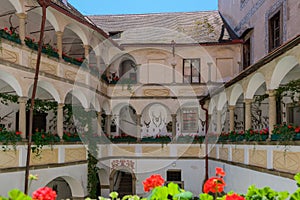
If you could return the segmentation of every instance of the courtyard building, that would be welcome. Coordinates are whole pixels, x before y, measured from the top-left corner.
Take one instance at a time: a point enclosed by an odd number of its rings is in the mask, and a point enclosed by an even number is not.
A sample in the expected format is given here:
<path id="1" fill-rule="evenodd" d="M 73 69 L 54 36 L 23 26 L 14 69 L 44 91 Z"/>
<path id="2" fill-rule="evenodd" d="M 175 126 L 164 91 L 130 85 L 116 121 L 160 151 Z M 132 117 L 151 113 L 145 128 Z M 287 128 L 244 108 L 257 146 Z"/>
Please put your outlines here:
<path id="1" fill-rule="evenodd" d="M 299 143 L 300 133 L 299 93 L 288 90 L 282 98 L 278 98 L 278 89 L 300 79 L 300 41 L 299 20 L 300 3 L 296 0 L 219 0 L 219 11 L 113 15 L 99 15 L 85 16 L 66 1 L 52 0 L 47 10 L 45 32 L 32 130 L 35 138 L 49 137 L 53 146 L 44 145 L 40 152 L 34 153 L 30 161 L 32 174 L 39 174 L 40 179 L 31 185 L 30 193 L 41 186 L 49 186 L 56 190 L 59 198 L 82 198 L 87 196 L 87 170 L 88 144 L 92 140 L 97 142 L 98 151 L 93 155 L 98 161 L 98 194 L 107 197 L 111 191 L 118 191 L 121 195 L 134 194 L 146 196 L 141 182 L 153 173 L 161 174 L 167 182 L 175 182 L 185 189 L 197 194 L 203 191 L 201 187 L 206 175 L 205 155 L 208 151 L 208 174 L 213 175 L 216 166 L 223 167 L 227 174 L 227 191 L 233 190 L 245 193 L 248 185 L 270 186 L 276 189 L 292 191 L 296 188 L 293 175 L 300 171 L 300 152 Z M 24 189 L 23 183 L 29 128 L 29 103 L 32 94 L 42 10 L 36 0 L 1 0 L 0 21 L 1 50 L 0 55 L 0 136 L 9 133 L 18 136 L 17 144 L 7 146 L 4 142 L 6 137 L 0 138 L 6 151 L 0 151 L 0 196 L 4 196 L 12 188 Z M 284 140 L 289 146 L 282 146 L 275 137 L 282 127 L 287 127 L 293 134 Z"/>

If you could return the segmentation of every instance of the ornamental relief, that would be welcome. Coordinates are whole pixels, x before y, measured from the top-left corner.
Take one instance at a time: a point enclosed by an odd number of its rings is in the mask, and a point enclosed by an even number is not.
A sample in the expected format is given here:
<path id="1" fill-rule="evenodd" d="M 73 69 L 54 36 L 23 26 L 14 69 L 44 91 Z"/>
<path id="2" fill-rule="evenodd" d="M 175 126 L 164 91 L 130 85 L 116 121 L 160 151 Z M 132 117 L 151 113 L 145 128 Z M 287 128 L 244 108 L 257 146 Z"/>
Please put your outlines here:
<path id="1" fill-rule="evenodd" d="M 12 51 L 10 51 L 6 49 L 2 48 L 2 50 L 0 52 L 0 57 L 5 60 L 13 63 L 18 63 L 19 61 L 19 57 L 17 53 Z"/>
<path id="2" fill-rule="evenodd" d="M 46 62 L 41 61 L 40 66 L 40 71 L 43 72 L 50 74 L 56 75 L 56 66 Z M 32 59 L 30 64 L 29 66 L 34 69 L 35 69 L 37 60 L 36 59 Z"/>
<path id="3" fill-rule="evenodd" d="M 169 96 L 170 94 L 170 93 L 169 89 L 145 89 L 144 92 L 144 96 Z"/>
<path id="4" fill-rule="evenodd" d="M 133 171 L 135 171 L 136 167 L 135 165 L 136 165 L 135 161 L 127 159 L 120 159 L 116 160 L 112 160 L 111 163 L 111 168 L 112 170 L 116 169 L 127 168 Z"/>

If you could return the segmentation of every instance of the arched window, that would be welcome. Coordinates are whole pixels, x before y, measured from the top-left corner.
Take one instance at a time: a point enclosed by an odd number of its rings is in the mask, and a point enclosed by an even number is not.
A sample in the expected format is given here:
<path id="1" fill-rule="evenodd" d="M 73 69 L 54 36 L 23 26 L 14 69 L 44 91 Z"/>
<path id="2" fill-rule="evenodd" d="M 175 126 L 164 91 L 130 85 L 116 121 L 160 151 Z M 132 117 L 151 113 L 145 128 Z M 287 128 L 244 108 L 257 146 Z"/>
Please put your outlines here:
<path id="1" fill-rule="evenodd" d="M 120 64 L 119 69 L 119 75 L 121 80 L 130 80 L 131 83 L 136 83 L 137 81 L 136 68 L 136 64 L 131 60 L 125 60 Z"/>

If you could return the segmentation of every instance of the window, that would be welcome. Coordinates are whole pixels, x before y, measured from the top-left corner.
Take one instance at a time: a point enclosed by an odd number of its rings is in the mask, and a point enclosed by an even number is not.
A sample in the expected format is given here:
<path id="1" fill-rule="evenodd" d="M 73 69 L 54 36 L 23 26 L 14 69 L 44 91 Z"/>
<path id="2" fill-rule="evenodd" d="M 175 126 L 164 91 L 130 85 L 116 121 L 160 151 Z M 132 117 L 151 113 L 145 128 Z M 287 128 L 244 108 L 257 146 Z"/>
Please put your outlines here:
<path id="1" fill-rule="evenodd" d="M 183 119 L 182 128 L 182 132 L 188 133 L 192 132 L 196 132 L 198 128 L 198 113 L 197 108 L 184 108 L 182 111 L 182 121 Z"/>
<path id="2" fill-rule="evenodd" d="M 171 182 L 178 184 L 178 185 L 182 190 L 184 187 L 184 183 L 185 182 L 181 181 L 181 170 L 180 170 L 174 169 L 176 170 L 168 170 L 167 173 L 167 179 L 166 184 L 170 183 Z"/>
<path id="3" fill-rule="evenodd" d="M 109 32 L 109 37 L 110 35 L 111 39 L 120 39 L 121 37 L 121 35 L 123 31 L 115 31 L 113 32 Z"/>
<path id="4" fill-rule="evenodd" d="M 282 22 L 281 11 L 278 11 L 277 13 L 272 16 L 269 20 L 269 51 L 271 51 L 280 46 L 282 42 Z"/>
<path id="5" fill-rule="evenodd" d="M 288 108 L 288 124 L 294 124 L 298 126 L 300 125 L 300 106 L 291 106 L 289 107 Z"/>
<path id="6" fill-rule="evenodd" d="M 243 69 L 245 69 L 250 66 L 251 62 L 251 47 L 250 38 L 244 42 L 243 49 Z"/>
<path id="7" fill-rule="evenodd" d="M 200 59 L 184 59 L 183 62 L 183 72 L 184 78 L 183 82 L 186 83 L 200 83 Z"/>

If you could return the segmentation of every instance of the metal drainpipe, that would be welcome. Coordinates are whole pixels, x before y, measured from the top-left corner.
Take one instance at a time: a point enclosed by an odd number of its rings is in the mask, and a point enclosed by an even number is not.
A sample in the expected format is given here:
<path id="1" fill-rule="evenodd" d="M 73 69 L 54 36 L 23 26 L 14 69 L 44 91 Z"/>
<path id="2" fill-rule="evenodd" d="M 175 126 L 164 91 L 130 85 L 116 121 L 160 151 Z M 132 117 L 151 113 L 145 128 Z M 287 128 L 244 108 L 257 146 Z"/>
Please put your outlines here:
<path id="1" fill-rule="evenodd" d="M 201 107 L 205 112 L 205 123 L 206 121 L 205 126 L 205 178 L 204 183 L 207 179 L 208 181 L 208 140 L 207 136 L 208 130 L 208 108 L 207 110 L 204 106 L 205 102 L 201 101 L 200 102 Z"/>

